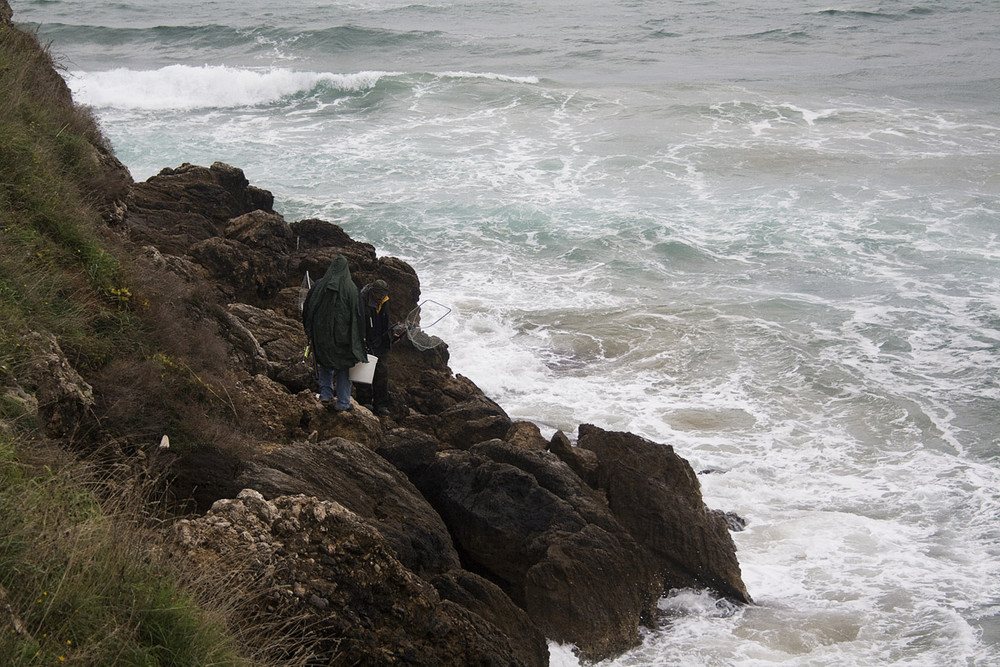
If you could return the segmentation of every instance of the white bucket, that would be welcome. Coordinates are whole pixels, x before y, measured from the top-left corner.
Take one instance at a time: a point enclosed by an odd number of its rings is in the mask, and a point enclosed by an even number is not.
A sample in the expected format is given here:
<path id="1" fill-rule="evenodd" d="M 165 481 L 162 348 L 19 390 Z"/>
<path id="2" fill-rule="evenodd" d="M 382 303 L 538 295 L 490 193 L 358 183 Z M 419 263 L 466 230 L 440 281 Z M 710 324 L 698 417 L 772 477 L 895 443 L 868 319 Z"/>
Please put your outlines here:
<path id="1" fill-rule="evenodd" d="M 366 363 L 358 363 L 349 369 L 349 375 L 351 382 L 367 384 L 372 384 L 374 373 L 378 358 L 370 354 L 367 355 L 369 361 Z"/>

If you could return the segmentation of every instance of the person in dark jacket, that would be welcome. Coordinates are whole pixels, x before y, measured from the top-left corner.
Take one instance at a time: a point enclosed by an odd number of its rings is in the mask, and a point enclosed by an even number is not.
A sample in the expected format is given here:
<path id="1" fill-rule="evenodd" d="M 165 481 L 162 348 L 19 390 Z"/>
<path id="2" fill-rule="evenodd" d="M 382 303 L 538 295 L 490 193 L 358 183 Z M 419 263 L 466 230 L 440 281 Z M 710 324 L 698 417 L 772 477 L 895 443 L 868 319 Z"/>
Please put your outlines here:
<path id="1" fill-rule="evenodd" d="M 303 322 L 307 338 L 317 366 L 317 376 L 321 402 L 328 403 L 335 400 L 335 409 L 339 411 L 350 410 L 351 386 L 348 370 L 358 362 L 367 362 L 364 339 L 364 326 L 359 313 L 359 292 L 351 277 L 347 261 L 342 255 L 337 255 L 324 275 L 310 290 L 303 305 Z"/>
<path id="2" fill-rule="evenodd" d="M 393 334 L 389 319 L 387 303 L 389 299 L 388 286 L 384 280 L 378 279 L 367 285 L 360 291 L 360 314 L 364 322 L 364 332 L 366 351 L 378 358 L 370 391 L 371 397 L 371 408 L 376 414 L 384 416 L 389 414 L 388 368 L 388 357 L 393 338 Z M 369 392 L 359 387 L 359 396 L 365 396 Z"/>

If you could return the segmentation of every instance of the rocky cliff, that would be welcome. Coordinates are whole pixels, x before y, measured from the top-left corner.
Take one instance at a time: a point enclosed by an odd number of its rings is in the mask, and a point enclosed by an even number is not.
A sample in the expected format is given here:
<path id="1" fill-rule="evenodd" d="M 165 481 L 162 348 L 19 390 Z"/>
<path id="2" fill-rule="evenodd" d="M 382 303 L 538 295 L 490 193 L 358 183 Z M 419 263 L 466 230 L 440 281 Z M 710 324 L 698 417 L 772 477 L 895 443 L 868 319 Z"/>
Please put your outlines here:
<path id="1" fill-rule="evenodd" d="M 656 599 L 672 588 L 706 587 L 740 603 L 750 602 L 723 514 L 704 507 L 695 471 L 668 446 L 589 425 L 580 426 L 576 444 L 561 432 L 547 442 L 533 424 L 513 420 L 468 379 L 450 372 L 446 345 L 421 352 L 404 338 L 391 352 L 392 415 L 380 418 L 359 405 L 349 413 L 333 413 L 315 399 L 310 368 L 301 360 L 305 341 L 296 314 L 303 273 L 319 276 L 337 253 L 346 257 L 358 284 L 383 278 L 391 287 L 390 317 L 398 322 L 419 303 L 419 279 L 409 266 L 349 237 L 333 222 L 310 220 L 288 223 L 274 209 L 271 194 L 250 185 L 238 168 L 219 164 L 169 169 L 134 187 L 124 225 L 134 244 L 163 270 L 209 287 L 229 365 L 238 372 L 263 432 L 231 465 L 206 476 L 203 450 L 175 456 L 168 466 L 179 492 L 192 491 L 205 517 L 184 522 L 176 548 L 220 553 L 253 552 L 268 575 L 261 583 L 277 614 L 313 616 L 324 641 L 360 657 L 377 647 L 387 655 L 438 656 L 438 660 L 494 664 L 547 664 L 544 638 L 576 644 L 586 658 L 605 658 L 636 644 L 640 625 L 653 623 Z M 365 576 L 344 576 L 364 566 Z"/>
<path id="2" fill-rule="evenodd" d="M 104 349 L 84 354 L 77 339 L 58 331 L 23 331 L 27 360 L 15 379 L 5 378 L 5 390 L 37 418 L 46 437 L 111 465 L 136 460 L 168 485 L 173 513 L 156 548 L 170 558 L 210 573 L 247 595 L 256 614 L 296 640 L 297 654 L 271 657 L 315 664 L 546 665 L 546 639 L 575 644 L 586 659 L 608 658 L 638 644 L 640 627 L 656 625 L 656 600 L 671 588 L 704 587 L 738 603 L 750 603 L 723 513 L 704 506 L 696 473 L 668 446 L 588 424 L 546 440 L 531 422 L 515 422 L 469 379 L 450 371 L 447 344 L 423 351 L 403 339 L 390 354 L 391 415 L 379 417 L 357 403 L 351 412 L 335 414 L 317 400 L 298 313 L 301 277 L 322 275 L 333 257 L 343 254 L 358 285 L 381 278 L 391 286 L 390 319 L 399 322 L 420 302 L 420 280 L 409 265 L 349 236 L 334 221 L 287 221 L 275 210 L 272 194 L 249 183 L 241 169 L 223 164 L 177 166 L 138 184 L 102 145 L 92 151 L 101 176 L 85 186 L 132 287 L 103 289 L 104 311 L 96 326 L 125 327 L 144 336 L 127 355 Z M 0 0 L 0 23 L 9 28 L 10 8 Z"/>

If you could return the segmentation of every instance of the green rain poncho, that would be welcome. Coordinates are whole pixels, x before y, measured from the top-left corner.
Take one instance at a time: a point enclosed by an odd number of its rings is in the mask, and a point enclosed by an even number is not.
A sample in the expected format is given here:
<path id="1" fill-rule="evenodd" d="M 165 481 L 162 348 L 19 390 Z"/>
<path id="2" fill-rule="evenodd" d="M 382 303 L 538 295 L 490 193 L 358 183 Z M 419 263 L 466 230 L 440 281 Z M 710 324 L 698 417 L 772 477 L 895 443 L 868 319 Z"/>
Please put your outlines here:
<path id="1" fill-rule="evenodd" d="M 359 316 L 359 292 L 351 278 L 347 260 L 339 254 L 333 261 L 324 276 L 316 283 L 307 296 L 303 309 L 303 321 L 306 334 L 318 364 L 323 367 L 336 370 L 347 369 L 359 362 L 367 362 L 363 338 L 363 324 Z"/>

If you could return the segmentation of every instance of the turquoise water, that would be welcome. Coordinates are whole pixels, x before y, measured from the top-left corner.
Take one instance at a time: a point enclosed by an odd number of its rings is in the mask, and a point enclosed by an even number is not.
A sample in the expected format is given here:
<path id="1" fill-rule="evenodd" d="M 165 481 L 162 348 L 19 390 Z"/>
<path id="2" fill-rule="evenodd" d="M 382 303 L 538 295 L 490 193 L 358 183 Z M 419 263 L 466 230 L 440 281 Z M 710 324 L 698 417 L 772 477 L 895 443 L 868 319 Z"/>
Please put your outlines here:
<path id="1" fill-rule="evenodd" d="M 514 416 L 573 435 L 580 422 L 631 431 L 673 446 L 701 472 L 707 503 L 747 518 L 747 530 L 735 535 L 745 580 L 759 606 L 736 611 L 697 591 L 679 591 L 661 602 L 668 623 L 646 635 L 643 646 L 611 665 L 988 665 L 1000 663 L 1000 395 L 997 366 L 1000 343 L 1000 55 L 1000 7 L 991 2 L 801 2 L 499 2 L 301 2 L 290 8 L 259 2 L 14 2 L 15 19 L 37 29 L 63 63 L 77 99 L 93 106 L 120 156 L 138 180 L 180 163 L 230 162 L 276 196 L 276 207 L 290 220 L 316 216 L 340 223 L 352 236 L 409 261 L 420 275 L 424 296 L 454 308 L 435 331 L 449 342 L 454 371 L 470 377 Z M 568 648 L 554 647 L 553 664 L 573 663 Z"/>

